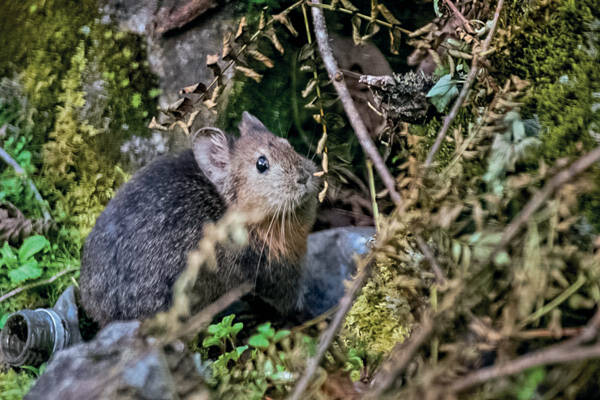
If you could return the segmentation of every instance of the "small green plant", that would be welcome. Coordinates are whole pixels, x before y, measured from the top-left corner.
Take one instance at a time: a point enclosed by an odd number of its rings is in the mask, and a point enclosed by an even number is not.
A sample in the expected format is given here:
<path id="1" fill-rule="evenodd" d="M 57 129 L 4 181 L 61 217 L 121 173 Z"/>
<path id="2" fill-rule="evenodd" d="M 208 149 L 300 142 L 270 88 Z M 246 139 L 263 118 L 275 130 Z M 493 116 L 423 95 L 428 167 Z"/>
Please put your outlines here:
<path id="1" fill-rule="evenodd" d="M 212 347 L 218 347 L 220 351 L 220 356 L 210 364 L 211 375 L 207 381 L 216 389 L 221 398 L 235 398 L 262 399 L 267 392 L 273 391 L 284 394 L 287 385 L 293 383 L 293 375 L 290 371 L 289 362 L 291 358 L 286 350 L 289 350 L 289 337 L 292 333 L 288 330 L 275 330 L 269 321 L 257 327 L 257 332 L 250 337 L 246 345 L 240 345 L 237 335 L 243 328 L 243 322 L 234 323 L 235 314 L 224 317 L 218 324 L 210 325 L 207 331 L 208 335 L 202 340 L 202 348 L 206 350 Z"/>
<path id="2" fill-rule="evenodd" d="M 5 269 L 11 284 L 18 284 L 27 280 L 39 278 L 42 274 L 43 270 L 35 256 L 49 249 L 50 242 L 43 236 L 37 235 L 26 238 L 18 250 L 14 249 L 6 241 L 0 251 L 0 267 Z"/>

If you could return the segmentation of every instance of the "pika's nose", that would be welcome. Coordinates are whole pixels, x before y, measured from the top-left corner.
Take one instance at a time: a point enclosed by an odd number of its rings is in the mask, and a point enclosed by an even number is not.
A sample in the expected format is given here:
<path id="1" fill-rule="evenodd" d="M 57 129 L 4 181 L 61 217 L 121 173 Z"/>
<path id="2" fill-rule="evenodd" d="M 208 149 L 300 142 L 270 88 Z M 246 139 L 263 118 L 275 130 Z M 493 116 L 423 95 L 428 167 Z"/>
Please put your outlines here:
<path id="1" fill-rule="evenodd" d="M 306 171 L 302 170 L 298 170 L 298 176 L 297 183 L 300 184 L 306 184 L 308 180 L 309 176 L 309 175 Z"/>

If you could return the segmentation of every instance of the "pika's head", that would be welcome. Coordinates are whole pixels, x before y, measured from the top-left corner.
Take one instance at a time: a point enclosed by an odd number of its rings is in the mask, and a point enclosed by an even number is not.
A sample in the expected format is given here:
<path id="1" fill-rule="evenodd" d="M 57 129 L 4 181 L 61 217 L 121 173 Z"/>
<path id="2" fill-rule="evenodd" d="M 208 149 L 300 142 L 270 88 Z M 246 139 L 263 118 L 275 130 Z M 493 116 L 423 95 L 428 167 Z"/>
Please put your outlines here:
<path id="1" fill-rule="evenodd" d="M 252 213 L 262 219 L 267 219 L 273 216 L 288 214 L 313 214 L 316 207 L 316 194 L 318 190 L 318 179 L 314 177 L 316 167 L 313 162 L 297 154 L 287 140 L 273 134 L 255 117 L 244 111 L 239 127 L 240 136 L 236 141 L 218 130 L 210 130 L 207 135 L 198 135 L 194 140 L 193 146 L 195 157 L 202 171 L 208 177 L 230 206 L 234 206 L 239 210 Z"/>

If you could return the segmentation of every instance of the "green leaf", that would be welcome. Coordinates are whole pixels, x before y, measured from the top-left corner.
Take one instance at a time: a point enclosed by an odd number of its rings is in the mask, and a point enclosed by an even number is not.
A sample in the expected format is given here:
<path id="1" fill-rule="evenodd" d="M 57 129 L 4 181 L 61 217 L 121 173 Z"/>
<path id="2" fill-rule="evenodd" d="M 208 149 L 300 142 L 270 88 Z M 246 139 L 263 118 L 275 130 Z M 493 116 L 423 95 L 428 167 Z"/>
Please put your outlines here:
<path id="1" fill-rule="evenodd" d="M 219 346 L 221 342 L 219 339 L 213 336 L 203 339 L 202 346 L 206 348 L 213 346 Z"/>
<path id="2" fill-rule="evenodd" d="M 277 342 L 291 334 L 291 331 L 287 330 L 280 330 L 274 335 L 273 340 L 273 342 L 277 343 Z"/>
<path id="3" fill-rule="evenodd" d="M 239 322 L 238 322 L 231 327 L 230 331 L 233 336 L 237 335 L 243 328 L 243 323 Z"/>
<path id="4" fill-rule="evenodd" d="M 251 336 L 248 341 L 248 344 L 256 348 L 265 349 L 269 346 L 269 342 L 268 339 L 261 334 L 258 334 Z"/>
<path id="5" fill-rule="evenodd" d="M 439 0 L 434 0 L 433 4 L 434 10 L 435 13 L 437 17 L 441 17 L 442 15 L 441 11 L 440 10 L 439 4 Z"/>
<path id="6" fill-rule="evenodd" d="M 8 242 L 4 242 L 4 244 L 0 250 L 0 254 L 2 257 L 0 260 L 0 265 L 5 265 L 9 267 L 12 267 L 17 265 L 17 258 L 13 250 L 9 245 Z"/>
<path id="7" fill-rule="evenodd" d="M 271 326 L 270 322 L 267 322 L 257 327 L 257 331 L 262 334 L 267 338 L 271 338 L 274 336 L 275 332 L 273 328 Z"/>
<path id="8" fill-rule="evenodd" d="M 39 235 L 35 235 L 26 239 L 21 246 L 18 253 L 18 257 L 21 262 L 27 261 L 45 248 L 49 246 L 49 241 L 43 236 Z"/>
<path id="9" fill-rule="evenodd" d="M 37 261 L 33 260 L 30 260 L 16 269 L 10 270 L 8 273 L 11 283 L 16 284 L 30 279 L 34 279 L 38 278 L 42 275 L 42 271 L 39 267 Z"/>
<path id="10" fill-rule="evenodd" d="M 438 112 L 442 113 L 446 108 L 452 99 L 458 95 L 459 93 L 457 85 L 457 81 L 451 79 L 451 74 L 447 74 L 442 76 L 430 90 L 426 96 L 430 98 L 430 102 L 435 106 Z"/>
<path id="11" fill-rule="evenodd" d="M 452 75 L 448 73 L 440 78 L 436 83 L 429 91 L 425 97 L 433 97 L 442 95 L 446 94 L 451 87 L 456 85 L 454 81 L 452 81 Z"/>
<path id="12" fill-rule="evenodd" d="M 1 330 L 4 326 L 6 322 L 10 315 L 10 313 L 4 313 L 0 318 L 0 328 Z"/>

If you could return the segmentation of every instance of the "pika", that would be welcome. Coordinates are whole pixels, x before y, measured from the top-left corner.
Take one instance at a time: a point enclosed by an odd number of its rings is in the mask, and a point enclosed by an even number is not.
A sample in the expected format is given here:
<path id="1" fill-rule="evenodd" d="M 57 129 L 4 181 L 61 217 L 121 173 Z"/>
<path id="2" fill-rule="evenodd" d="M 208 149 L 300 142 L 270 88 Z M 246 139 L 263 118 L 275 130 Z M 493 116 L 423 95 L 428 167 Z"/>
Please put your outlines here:
<path id="1" fill-rule="evenodd" d="M 233 208 L 259 216 L 248 225 L 249 243 L 244 249 L 217 246 L 217 267 L 215 271 L 203 271 L 196 286 L 201 306 L 207 305 L 231 289 L 245 282 L 253 284 L 253 292 L 284 315 L 292 314 L 299 306 L 302 259 L 306 250 L 307 238 L 316 217 L 318 181 L 314 174 L 316 167 L 313 162 L 296 153 L 286 139 L 275 136 L 255 117 L 244 111 L 239 127 L 240 136 L 236 139 L 216 129 L 205 135 L 197 135 L 192 141 L 192 148 L 174 156 L 162 158 L 139 170 L 116 194 L 99 217 L 84 244 L 79 282 L 82 305 L 87 314 L 102 326 L 114 320 L 143 319 L 168 308 L 171 303 L 173 284 L 186 266 L 188 253 L 196 248 L 203 235 L 203 225 L 221 218 L 227 210 Z"/>

